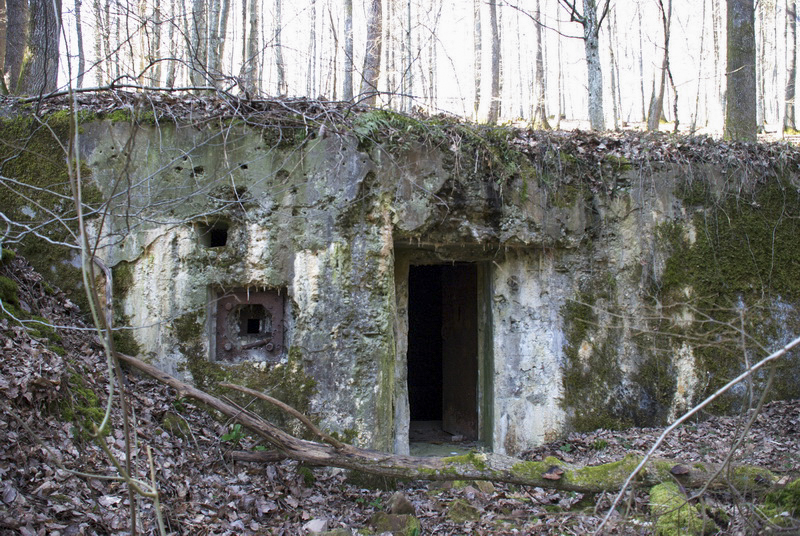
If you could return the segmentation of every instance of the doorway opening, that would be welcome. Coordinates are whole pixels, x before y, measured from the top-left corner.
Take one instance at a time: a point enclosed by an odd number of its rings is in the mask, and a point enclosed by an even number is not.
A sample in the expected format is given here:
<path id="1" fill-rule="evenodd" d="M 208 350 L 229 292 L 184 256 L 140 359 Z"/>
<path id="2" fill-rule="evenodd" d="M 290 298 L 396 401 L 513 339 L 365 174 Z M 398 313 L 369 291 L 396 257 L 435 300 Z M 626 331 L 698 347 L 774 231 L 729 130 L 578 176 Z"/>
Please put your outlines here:
<path id="1" fill-rule="evenodd" d="M 411 265 L 409 271 L 408 318 L 408 391 L 410 415 L 410 441 L 473 441 L 479 438 L 478 417 L 478 276 L 476 263 L 458 263 L 450 265 Z"/>

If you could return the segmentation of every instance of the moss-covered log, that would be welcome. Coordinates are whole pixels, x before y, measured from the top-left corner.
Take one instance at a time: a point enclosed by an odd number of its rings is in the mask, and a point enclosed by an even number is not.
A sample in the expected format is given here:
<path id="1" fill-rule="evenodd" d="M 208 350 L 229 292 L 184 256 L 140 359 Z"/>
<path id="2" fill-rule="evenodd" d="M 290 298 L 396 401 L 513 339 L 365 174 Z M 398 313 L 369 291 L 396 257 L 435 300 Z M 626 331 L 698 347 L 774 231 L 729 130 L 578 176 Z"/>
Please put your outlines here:
<path id="1" fill-rule="evenodd" d="M 498 454 L 473 452 L 465 455 L 446 457 L 417 457 L 391 454 L 345 445 L 339 447 L 300 439 L 288 434 L 262 418 L 234 406 L 177 379 L 134 357 L 117 354 L 121 361 L 176 389 L 181 397 L 191 398 L 237 421 L 272 444 L 275 448 L 289 457 L 306 463 L 350 469 L 387 477 L 427 480 L 484 480 L 587 493 L 619 490 L 641 460 L 640 456 L 628 456 L 621 460 L 593 467 L 573 467 L 551 456 L 541 461 L 526 461 Z M 677 463 L 667 460 L 652 460 L 640 472 L 636 482 L 648 485 L 677 479 L 685 488 L 703 487 L 716 472 L 717 467 L 704 464 L 693 464 L 683 475 L 675 476 L 670 472 Z M 722 473 L 725 479 L 712 483 L 711 487 L 732 485 L 742 491 L 756 492 L 770 489 L 777 479 L 769 470 L 750 466 L 739 466 Z M 563 471 L 557 480 L 552 480 L 554 465 Z"/>

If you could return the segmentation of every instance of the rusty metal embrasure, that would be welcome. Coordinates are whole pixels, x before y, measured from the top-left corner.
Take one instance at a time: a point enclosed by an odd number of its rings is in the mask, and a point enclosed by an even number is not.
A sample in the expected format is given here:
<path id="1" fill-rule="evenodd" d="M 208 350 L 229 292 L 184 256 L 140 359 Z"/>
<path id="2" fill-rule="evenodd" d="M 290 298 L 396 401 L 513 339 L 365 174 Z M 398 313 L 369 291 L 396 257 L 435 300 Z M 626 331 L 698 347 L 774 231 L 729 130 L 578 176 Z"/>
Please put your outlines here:
<path id="1" fill-rule="evenodd" d="M 284 297 L 275 289 L 257 291 L 240 289 L 223 294 L 217 299 L 216 332 L 216 359 L 222 361 L 273 361 L 279 359 L 283 346 L 283 329 Z"/>

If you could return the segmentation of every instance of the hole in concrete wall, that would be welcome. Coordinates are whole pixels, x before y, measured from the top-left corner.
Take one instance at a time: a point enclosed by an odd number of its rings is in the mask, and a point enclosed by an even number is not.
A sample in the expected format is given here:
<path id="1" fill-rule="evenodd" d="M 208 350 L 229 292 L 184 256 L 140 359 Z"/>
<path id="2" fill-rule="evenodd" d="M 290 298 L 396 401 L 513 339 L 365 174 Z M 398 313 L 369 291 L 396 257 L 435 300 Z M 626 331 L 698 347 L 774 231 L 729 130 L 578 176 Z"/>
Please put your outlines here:
<path id="1" fill-rule="evenodd" d="M 277 289 L 239 289 L 218 295 L 212 305 L 215 309 L 215 329 L 213 334 L 215 341 L 213 357 L 217 360 L 238 362 L 243 361 L 274 361 L 280 358 L 283 348 L 284 326 L 283 320 L 285 300 L 284 294 Z"/>
<path id="2" fill-rule="evenodd" d="M 195 227 L 198 237 L 198 241 L 203 247 L 210 248 L 222 247 L 227 245 L 229 225 L 227 222 L 216 222 L 212 224 L 197 223 Z"/>
<path id="3" fill-rule="evenodd" d="M 410 267 L 408 309 L 409 326 L 408 339 L 408 390 L 411 426 L 410 441 L 429 441 L 452 436 L 461 436 L 467 440 L 478 439 L 477 387 L 478 347 L 477 266 L 469 262 L 451 265 L 426 265 Z"/>
<path id="4" fill-rule="evenodd" d="M 239 335 L 243 336 L 267 333 L 271 331 L 271 319 L 266 309 L 263 305 L 255 304 L 253 305 L 245 305 L 237 307 L 236 316 L 238 316 L 239 331 Z"/>

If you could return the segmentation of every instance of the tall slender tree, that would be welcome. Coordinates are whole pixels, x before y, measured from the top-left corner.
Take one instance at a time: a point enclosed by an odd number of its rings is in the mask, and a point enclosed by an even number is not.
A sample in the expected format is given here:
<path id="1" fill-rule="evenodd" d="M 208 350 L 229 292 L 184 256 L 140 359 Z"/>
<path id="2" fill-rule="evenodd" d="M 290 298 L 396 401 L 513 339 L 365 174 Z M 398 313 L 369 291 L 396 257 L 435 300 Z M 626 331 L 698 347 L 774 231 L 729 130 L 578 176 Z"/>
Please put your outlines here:
<path id="1" fill-rule="evenodd" d="M 310 34 L 308 54 L 308 62 L 306 86 L 306 95 L 309 97 L 316 97 L 318 93 L 316 81 L 317 77 L 317 37 L 316 33 L 317 19 L 316 0 L 311 0 L 310 7 Z"/>
<path id="2" fill-rule="evenodd" d="M 754 0 L 727 0 L 727 78 L 727 88 L 725 124 L 725 137 L 732 140 L 755 141 L 757 132 L 757 107 L 755 33 L 755 17 Z"/>
<path id="3" fill-rule="evenodd" d="M 787 76 L 785 90 L 784 130 L 796 130 L 795 113 L 795 86 L 797 73 L 796 60 L 797 56 L 796 35 L 797 17 L 796 0 L 787 0 L 786 5 L 786 28 L 787 58 Z"/>
<path id="4" fill-rule="evenodd" d="M 604 130 L 605 126 L 603 106 L 603 90 L 602 71 L 599 52 L 599 32 L 603 21 L 609 12 L 610 0 L 601 0 L 599 12 L 597 0 L 583 0 L 582 10 L 576 5 L 578 0 L 560 0 L 561 5 L 566 9 L 570 16 L 571 21 L 581 24 L 583 31 L 584 48 L 587 66 L 588 92 L 588 109 L 591 130 Z"/>
<path id="5" fill-rule="evenodd" d="M 412 44 L 412 0 L 406 0 L 405 44 L 404 65 L 402 78 L 403 82 L 403 111 L 407 112 L 411 112 L 413 99 L 413 72 L 414 56 Z"/>
<path id="6" fill-rule="evenodd" d="M 243 5 L 245 9 L 243 20 L 244 25 L 249 19 L 249 30 L 243 40 L 245 51 L 240 73 L 240 81 L 246 94 L 256 94 L 260 89 L 260 59 L 261 59 L 259 43 L 260 31 L 259 14 L 260 12 L 258 0 L 250 0 L 246 2 L 243 0 Z"/>
<path id="7" fill-rule="evenodd" d="M 654 89 L 648 114 L 647 127 L 647 131 L 658 131 L 660 120 L 663 114 L 663 106 L 666 78 L 669 68 L 669 51 L 670 31 L 672 15 L 672 0 L 668 0 L 665 7 L 663 0 L 657 0 L 657 4 L 661 15 L 662 23 L 664 48 L 663 50 L 662 65 L 660 71 L 660 80 L 658 84 Z"/>
<path id="8" fill-rule="evenodd" d="M 543 50 L 544 48 L 542 27 L 541 22 L 541 11 L 540 0 L 535 0 L 533 17 L 537 44 L 535 65 L 534 106 L 532 117 L 532 123 L 534 128 L 547 129 L 551 128 L 547 119 L 546 106 L 546 86 L 544 56 Z"/>
<path id="9" fill-rule="evenodd" d="M 616 14 L 612 13 L 608 18 L 609 22 L 609 51 L 611 63 L 610 67 L 611 81 L 611 95 L 613 116 L 614 130 L 619 130 L 620 126 L 620 102 L 617 97 L 618 93 L 619 79 L 619 74 L 616 45 L 618 40 L 616 24 Z"/>
<path id="10" fill-rule="evenodd" d="M 77 74 L 76 84 L 78 88 L 82 88 L 85 75 L 85 52 L 83 40 L 82 17 L 82 0 L 75 0 L 76 37 L 76 44 L 78 57 Z M 0 0 L 0 3 L 5 4 L 5 0 Z M 4 55 L 4 51 L 0 51 L 0 54 Z"/>
<path id="11" fill-rule="evenodd" d="M 275 0 L 274 38 L 275 57 L 277 74 L 277 91 L 278 95 L 286 95 L 288 92 L 288 86 L 281 38 L 283 24 L 282 9 L 282 0 Z"/>
<path id="12" fill-rule="evenodd" d="M 208 69 L 208 49 L 209 45 L 208 30 L 208 13 L 206 4 L 206 0 L 193 0 L 192 4 L 191 21 L 191 31 L 190 54 L 189 60 L 190 66 L 190 80 L 192 85 L 197 86 L 202 86 L 206 85 Z"/>
<path id="13" fill-rule="evenodd" d="M 487 0 L 486 5 L 486 11 L 488 23 L 488 29 L 484 29 L 483 36 L 485 40 L 482 46 L 483 59 L 481 60 L 482 72 L 481 79 L 482 85 L 481 92 L 483 96 L 480 106 L 479 119 L 490 124 L 494 124 L 498 121 L 501 105 L 500 83 L 501 60 L 500 38 L 498 21 L 497 0 Z"/>
<path id="14" fill-rule="evenodd" d="M 367 24 L 367 35 L 364 65 L 361 75 L 361 83 L 359 92 L 360 98 L 364 104 L 375 106 L 378 93 L 378 83 L 380 74 L 383 30 L 382 25 L 382 9 L 381 0 L 370 0 Z"/>
<path id="15" fill-rule="evenodd" d="M 352 0 L 345 0 L 345 18 L 344 23 L 345 27 L 344 31 L 345 35 L 344 66 L 343 93 L 343 100 L 348 101 L 353 100 L 353 72 L 354 52 L 353 29 L 353 4 Z"/>
<path id="16" fill-rule="evenodd" d="M 482 51 L 482 44 L 481 7 L 481 0 L 473 0 L 473 70 L 474 92 L 473 104 L 475 117 L 477 119 L 480 106 L 481 97 Z"/>

